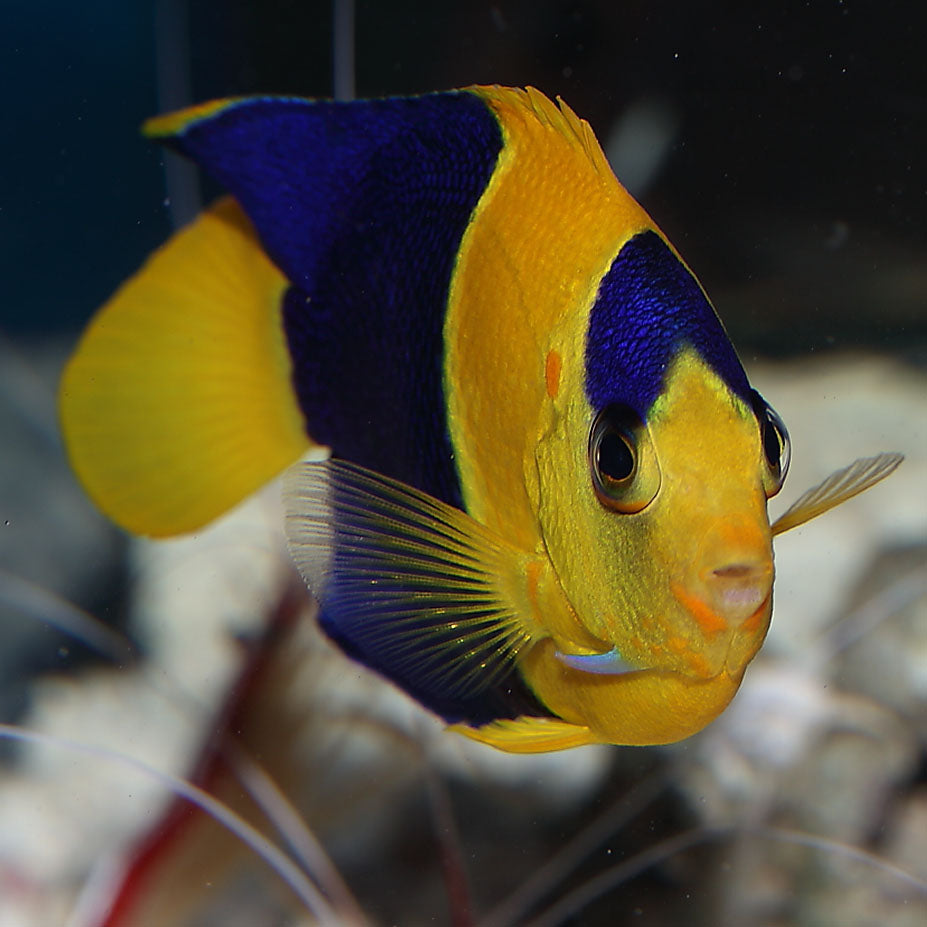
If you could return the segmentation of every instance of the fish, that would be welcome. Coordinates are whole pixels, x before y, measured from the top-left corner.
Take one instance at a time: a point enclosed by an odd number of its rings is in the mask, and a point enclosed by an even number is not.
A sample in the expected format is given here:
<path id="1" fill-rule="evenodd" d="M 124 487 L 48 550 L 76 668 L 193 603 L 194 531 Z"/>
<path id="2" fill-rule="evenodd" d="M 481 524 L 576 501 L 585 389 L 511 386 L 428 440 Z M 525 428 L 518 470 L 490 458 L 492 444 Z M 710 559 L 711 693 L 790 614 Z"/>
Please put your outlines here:
<path id="1" fill-rule="evenodd" d="M 101 510 L 129 532 L 157 538 L 197 531 L 283 473 L 284 527 L 293 561 L 319 604 L 320 627 L 348 656 L 391 681 L 462 735 L 507 752 L 542 752 L 592 744 L 648 745 L 675 742 L 700 731 L 728 706 L 766 635 L 772 615 L 773 538 L 876 484 L 901 463 L 899 453 L 860 459 L 804 494 L 773 524 L 766 509 L 789 469 L 790 443 L 785 423 L 753 387 L 704 289 L 659 228 L 617 180 L 589 124 L 533 88 L 476 86 L 415 96 L 342 102 L 263 96 L 216 100 L 148 120 L 144 134 L 193 160 L 228 192 L 158 249 L 94 316 L 62 373 L 59 402 L 62 432 L 74 471 Z"/>

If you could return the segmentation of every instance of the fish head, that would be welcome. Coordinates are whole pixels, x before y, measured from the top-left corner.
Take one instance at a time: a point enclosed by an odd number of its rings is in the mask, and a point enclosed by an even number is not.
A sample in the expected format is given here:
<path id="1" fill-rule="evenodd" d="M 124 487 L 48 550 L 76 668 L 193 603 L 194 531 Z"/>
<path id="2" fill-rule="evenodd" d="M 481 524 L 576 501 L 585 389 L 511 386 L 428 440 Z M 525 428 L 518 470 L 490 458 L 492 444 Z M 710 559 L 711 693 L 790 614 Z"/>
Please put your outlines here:
<path id="1" fill-rule="evenodd" d="M 757 393 L 748 401 L 735 394 L 691 347 L 681 349 L 668 370 L 663 391 L 646 411 L 616 401 L 598 409 L 576 402 L 566 409 L 564 419 L 545 436 L 538 449 L 541 531 L 559 582 L 580 624 L 629 670 L 669 672 L 704 680 L 725 673 L 738 679 L 761 644 L 771 619 L 774 567 L 767 499 L 780 489 L 787 465 L 788 441 L 784 426 Z M 576 641 L 557 641 L 562 652 L 575 652 Z"/>
<path id="2" fill-rule="evenodd" d="M 774 565 L 767 500 L 780 489 L 788 466 L 789 446 L 785 426 L 755 390 L 751 389 L 721 326 L 691 274 L 666 247 L 643 271 L 667 269 L 681 284 L 651 284 L 649 328 L 641 322 L 640 337 L 619 332 L 613 317 L 604 330 L 610 352 L 603 362 L 593 341 L 602 336 L 592 321 L 580 339 L 575 330 L 559 334 L 563 388 L 550 400 L 536 451 L 540 532 L 557 579 L 579 626 L 598 643 L 572 633 L 566 624 L 553 630 L 553 643 L 571 668 L 597 673 L 670 674 L 695 682 L 725 677 L 737 682 L 764 639 L 771 618 Z M 627 297 L 619 294 L 622 325 L 629 311 Z M 661 328 L 670 334 L 654 345 L 651 332 Z M 677 308 L 688 299 L 692 304 L 686 315 Z"/>

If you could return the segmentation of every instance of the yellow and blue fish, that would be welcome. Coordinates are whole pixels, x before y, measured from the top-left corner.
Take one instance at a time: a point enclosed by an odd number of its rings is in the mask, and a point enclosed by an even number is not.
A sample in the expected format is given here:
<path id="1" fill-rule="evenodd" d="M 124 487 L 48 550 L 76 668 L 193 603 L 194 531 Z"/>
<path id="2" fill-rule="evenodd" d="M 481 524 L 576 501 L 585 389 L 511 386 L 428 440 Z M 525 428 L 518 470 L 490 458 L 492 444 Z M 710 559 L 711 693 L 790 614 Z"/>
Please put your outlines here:
<path id="1" fill-rule="evenodd" d="M 221 100 L 150 120 L 145 131 L 196 161 L 231 193 L 168 241 L 94 318 L 66 369 L 61 386 L 61 421 L 74 469 L 103 511 L 132 532 L 157 537 L 193 531 L 223 513 L 315 448 L 330 448 L 329 459 L 291 466 L 284 481 L 287 535 L 294 560 L 320 603 L 320 625 L 347 654 L 387 677 L 466 735 L 507 751 L 534 752 L 591 743 L 648 744 L 672 742 L 700 730 L 728 705 L 767 632 L 772 610 L 773 535 L 819 514 L 887 475 L 901 460 L 896 454 L 859 461 L 810 491 L 771 527 L 766 501 L 780 490 L 790 461 L 787 429 L 753 388 L 700 284 L 654 223 L 616 180 L 588 124 L 537 91 L 482 86 L 415 97 L 342 103 L 266 97 Z"/>

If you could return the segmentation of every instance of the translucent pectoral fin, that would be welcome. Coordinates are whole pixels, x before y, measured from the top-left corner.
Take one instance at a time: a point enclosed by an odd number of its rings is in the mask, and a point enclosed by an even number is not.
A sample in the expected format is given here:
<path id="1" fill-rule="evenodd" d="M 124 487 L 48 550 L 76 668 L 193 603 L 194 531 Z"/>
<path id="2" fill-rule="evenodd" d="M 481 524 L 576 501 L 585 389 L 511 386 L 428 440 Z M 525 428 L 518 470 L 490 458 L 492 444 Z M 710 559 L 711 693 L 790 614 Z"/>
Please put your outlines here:
<path id="1" fill-rule="evenodd" d="M 511 669 L 515 656 L 531 638 L 521 605 L 513 594 L 524 559 L 520 553 L 461 511 L 408 486 L 345 461 L 331 460 L 321 463 L 302 463 L 290 469 L 285 478 L 286 529 L 291 555 L 321 606 L 323 627 L 348 654 L 386 675 L 428 706 L 450 720 L 470 720 L 463 704 L 500 681 Z"/>
<path id="2" fill-rule="evenodd" d="M 892 473 L 904 459 L 901 453 L 883 453 L 874 457 L 859 459 L 848 466 L 833 473 L 818 485 L 807 491 L 782 515 L 772 524 L 772 535 L 778 535 L 818 516 L 871 487 Z"/>
<path id="3" fill-rule="evenodd" d="M 509 753 L 538 753 L 555 751 L 602 742 L 589 728 L 558 719 L 523 716 L 512 720 L 499 720 L 477 728 L 461 724 L 453 725 L 450 729 L 469 738 Z"/>

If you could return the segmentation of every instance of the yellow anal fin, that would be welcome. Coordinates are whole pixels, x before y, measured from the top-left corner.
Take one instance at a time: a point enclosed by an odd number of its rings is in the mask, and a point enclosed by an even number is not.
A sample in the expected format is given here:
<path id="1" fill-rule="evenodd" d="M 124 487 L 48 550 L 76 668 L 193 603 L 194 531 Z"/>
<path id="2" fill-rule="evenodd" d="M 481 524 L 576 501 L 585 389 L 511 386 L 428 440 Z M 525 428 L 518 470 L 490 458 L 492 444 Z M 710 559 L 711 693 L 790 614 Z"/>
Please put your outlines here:
<path id="1" fill-rule="evenodd" d="M 461 724 L 452 725 L 449 729 L 472 739 L 506 752 L 527 754 L 557 751 L 585 745 L 604 742 L 587 727 L 552 718 L 522 716 L 516 719 L 498 720 L 477 728 Z"/>
<path id="2" fill-rule="evenodd" d="M 281 322 L 281 300 L 288 282 L 262 251 L 249 220 L 231 198 L 222 199 L 168 241 L 116 293 L 91 322 L 63 373 L 59 399 L 62 430 L 72 465 L 91 497 L 108 516 L 132 532 L 152 536 L 168 536 L 194 530 L 233 507 L 299 457 L 310 444 L 290 381 L 290 362 Z"/>

